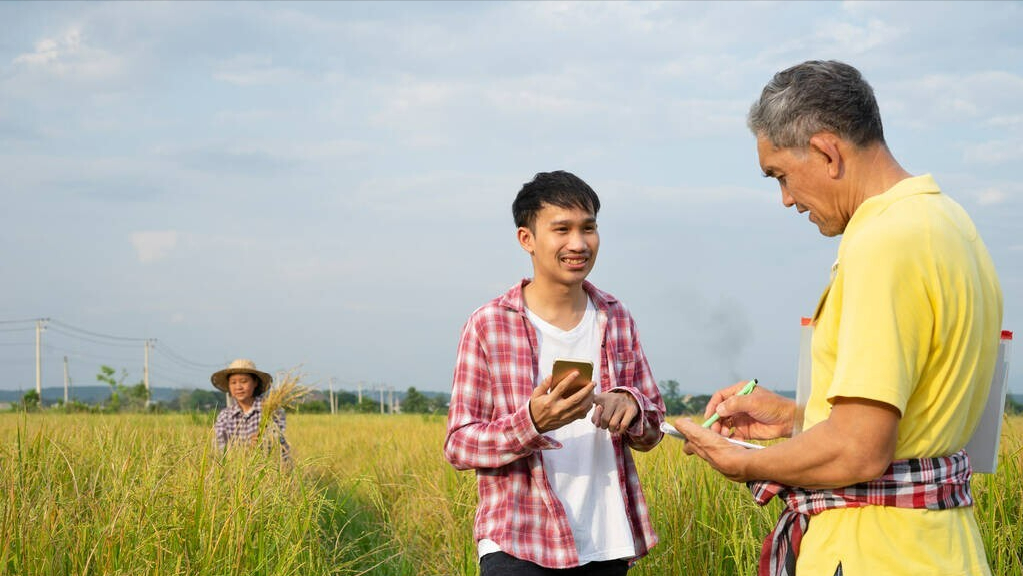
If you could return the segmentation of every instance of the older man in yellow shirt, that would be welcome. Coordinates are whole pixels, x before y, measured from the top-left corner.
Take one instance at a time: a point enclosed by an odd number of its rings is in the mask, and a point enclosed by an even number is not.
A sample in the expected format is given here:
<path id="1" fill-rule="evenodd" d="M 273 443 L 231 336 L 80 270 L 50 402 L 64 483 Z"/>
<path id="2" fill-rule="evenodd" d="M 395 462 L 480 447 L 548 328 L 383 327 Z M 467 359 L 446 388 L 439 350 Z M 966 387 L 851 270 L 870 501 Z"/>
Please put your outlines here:
<path id="1" fill-rule="evenodd" d="M 874 93 L 856 69 L 840 62 L 809 61 L 776 74 L 751 109 L 749 118 L 764 175 L 778 180 L 784 205 L 806 213 L 825 236 L 843 235 L 831 280 L 814 314 L 811 394 L 803 415 L 792 401 L 760 388 L 748 396 L 737 396 L 741 384 L 716 392 L 706 410 L 721 417 L 709 431 L 683 418 L 675 424 L 689 439 L 686 448 L 735 481 L 754 481 L 754 494 L 767 500 L 776 493 L 787 501 L 782 521 L 765 543 L 759 574 L 872 576 L 878 574 L 982 575 L 991 574 L 973 514 L 968 458 L 963 450 L 980 419 L 994 368 L 1002 317 L 1002 296 L 991 258 L 971 219 L 959 205 L 942 193 L 931 175 L 913 176 L 901 167 L 886 145 Z M 717 433 L 728 431 L 747 440 L 789 437 L 798 417 L 804 432 L 762 450 L 746 450 L 725 442 Z"/>

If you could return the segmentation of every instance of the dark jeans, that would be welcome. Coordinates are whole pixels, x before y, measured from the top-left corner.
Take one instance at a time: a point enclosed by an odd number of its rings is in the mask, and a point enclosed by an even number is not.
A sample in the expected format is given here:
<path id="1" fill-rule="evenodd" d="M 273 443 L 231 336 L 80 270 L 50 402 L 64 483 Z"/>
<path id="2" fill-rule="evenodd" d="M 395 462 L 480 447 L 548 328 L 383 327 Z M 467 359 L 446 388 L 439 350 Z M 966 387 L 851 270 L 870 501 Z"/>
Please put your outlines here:
<path id="1" fill-rule="evenodd" d="M 530 562 L 513 557 L 503 552 L 496 552 L 484 555 L 480 561 L 480 576 L 624 576 L 630 567 L 627 560 L 614 560 L 598 562 L 591 562 L 577 567 L 565 569 L 554 569 L 546 568 Z"/>

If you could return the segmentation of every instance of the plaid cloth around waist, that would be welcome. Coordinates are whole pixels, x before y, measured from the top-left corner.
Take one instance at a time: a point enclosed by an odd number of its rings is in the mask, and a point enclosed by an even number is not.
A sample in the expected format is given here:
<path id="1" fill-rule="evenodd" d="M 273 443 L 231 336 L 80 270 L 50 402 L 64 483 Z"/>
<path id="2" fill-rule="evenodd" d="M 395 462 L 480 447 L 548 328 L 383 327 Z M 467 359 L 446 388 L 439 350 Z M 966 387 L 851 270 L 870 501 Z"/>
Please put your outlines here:
<path id="1" fill-rule="evenodd" d="M 747 483 L 757 504 L 766 505 L 774 496 L 783 499 L 785 506 L 775 527 L 763 542 L 757 576 L 795 576 L 795 567 L 801 541 L 812 516 L 831 509 L 861 507 L 871 505 L 921 509 L 940 510 L 974 505 L 969 483 L 972 473 L 968 456 L 963 449 L 956 453 L 945 457 L 897 460 L 892 463 L 883 475 L 874 480 L 831 490 L 813 490 L 787 486 L 771 481 L 756 481 Z"/>

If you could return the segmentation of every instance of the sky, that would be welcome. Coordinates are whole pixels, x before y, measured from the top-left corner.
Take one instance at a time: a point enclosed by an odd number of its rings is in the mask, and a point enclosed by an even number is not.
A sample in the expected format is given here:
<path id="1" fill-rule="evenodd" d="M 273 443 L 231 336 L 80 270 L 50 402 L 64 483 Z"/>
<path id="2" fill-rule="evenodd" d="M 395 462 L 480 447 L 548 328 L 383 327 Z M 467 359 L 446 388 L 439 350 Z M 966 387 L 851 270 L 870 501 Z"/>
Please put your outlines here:
<path id="1" fill-rule="evenodd" d="M 260 3 L 2 2 L 0 6 L 0 295 L 0 389 L 27 390 L 35 387 L 35 318 L 51 318 L 41 333 L 42 386 L 62 386 L 65 356 L 73 385 L 94 385 L 100 364 L 126 370 L 128 384 L 140 380 L 148 339 L 151 386 L 207 388 L 211 372 L 242 356 L 266 371 L 296 370 L 314 387 L 449 391 L 459 332 L 470 312 L 531 274 L 529 258 L 517 244 L 509 206 L 520 187 L 537 172 L 564 169 L 584 178 L 600 195 L 600 254 L 590 279 L 631 309 L 656 380 L 677 380 L 684 392 L 705 393 L 750 377 L 773 389 L 794 389 L 802 317 L 811 314 L 828 276 L 840 239 L 823 237 L 806 217 L 783 207 L 776 181 L 762 177 L 744 116 L 773 73 L 808 59 L 837 59 L 856 66 L 875 89 L 893 155 L 913 174 L 929 174 L 970 213 L 992 254 L 1005 296 L 1004 328 L 1023 332 L 1022 184 L 1015 169 L 1023 160 L 1023 6 L 1020 2 L 654 2 L 644 3 L 498 2 Z M 1023 394 L 1023 343 L 1015 343 L 1009 389 Z"/>

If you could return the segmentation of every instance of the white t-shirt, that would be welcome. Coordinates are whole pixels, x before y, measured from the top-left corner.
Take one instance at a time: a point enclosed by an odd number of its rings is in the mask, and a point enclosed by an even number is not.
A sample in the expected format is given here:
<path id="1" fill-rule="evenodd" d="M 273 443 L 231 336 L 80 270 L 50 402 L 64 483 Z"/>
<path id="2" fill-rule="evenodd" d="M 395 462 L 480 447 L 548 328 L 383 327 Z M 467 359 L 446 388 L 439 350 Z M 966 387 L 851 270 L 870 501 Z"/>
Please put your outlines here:
<path id="1" fill-rule="evenodd" d="M 553 491 L 564 507 L 575 540 L 580 563 L 635 557 L 635 547 L 620 485 L 616 460 L 609 431 L 597 428 L 591 421 L 592 408 L 587 416 L 545 434 L 564 445 L 561 449 L 544 451 L 542 457 L 545 473 Z M 590 301 L 580 323 L 569 331 L 562 330 L 544 321 L 527 309 L 527 316 L 536 330 L 539 347 L 539 371 L 537 385 L 551 374 L 555 358 L 571 358 L 592 360 L 594 364 L 593 382 L 600 382 L 600 355 L 601 345 L 597 312 Z M 501 550 L 492 540 L 481 540 L 478 546 L 479 556 Z"/>

